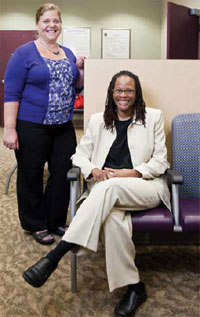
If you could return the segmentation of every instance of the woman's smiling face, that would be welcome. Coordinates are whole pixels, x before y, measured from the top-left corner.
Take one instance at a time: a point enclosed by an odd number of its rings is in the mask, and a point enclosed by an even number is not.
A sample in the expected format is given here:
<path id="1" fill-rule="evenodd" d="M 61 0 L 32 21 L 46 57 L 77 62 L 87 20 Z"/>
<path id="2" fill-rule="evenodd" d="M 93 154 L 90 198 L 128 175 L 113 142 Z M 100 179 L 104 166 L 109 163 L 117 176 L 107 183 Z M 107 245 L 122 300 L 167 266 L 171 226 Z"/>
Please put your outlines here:
<path id="1" fill-rule="evenodd" d="M 116 105 L 117 109 L 118 118 L 123 120 L 131 117 L 133 113 L 133 109 L 136 98 L 136 94 L 135 83 L 134 79 L 128 76 L 121 76 L 116 79 L 113 91 L 113 99 Z"/>
<path id="2" fill-rule="evenodd" d="M 39 38 L 40 38 L 46 42 L 52 42 L 52 43 L 56 42 L 57 39 L 61 32 L 61 27 L 62 25 L 59 14 L 58 13 L 56 10 L 47 10 L 41 15 L 39 20 L 37 24 L 36 23 L 36 28 L 38 32 Z"/>

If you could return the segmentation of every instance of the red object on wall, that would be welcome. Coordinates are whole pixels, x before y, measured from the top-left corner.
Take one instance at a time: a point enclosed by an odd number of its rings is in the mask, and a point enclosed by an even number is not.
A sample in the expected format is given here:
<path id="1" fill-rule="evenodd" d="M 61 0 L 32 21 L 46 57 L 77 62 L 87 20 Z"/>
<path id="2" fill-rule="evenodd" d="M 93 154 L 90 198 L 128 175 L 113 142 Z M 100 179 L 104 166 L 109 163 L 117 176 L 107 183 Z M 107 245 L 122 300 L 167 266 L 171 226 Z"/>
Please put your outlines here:
<path id="1" fill-rule="evenodd" d="M 22 30 L 18 31 L 16 30 L 10 31 L 2 30 L 4 31 L 0 31 L 0 82 L 0 125 L 2 126 L 4 125 L 3 114 L 3 93 L 4 89 L 3 82 L 5 70 L 8 62 L 12 54 L 16 49 L 18 47 L 26 42 L 34 40 L 36 35 L 36 31 L 34 30 Z"/>

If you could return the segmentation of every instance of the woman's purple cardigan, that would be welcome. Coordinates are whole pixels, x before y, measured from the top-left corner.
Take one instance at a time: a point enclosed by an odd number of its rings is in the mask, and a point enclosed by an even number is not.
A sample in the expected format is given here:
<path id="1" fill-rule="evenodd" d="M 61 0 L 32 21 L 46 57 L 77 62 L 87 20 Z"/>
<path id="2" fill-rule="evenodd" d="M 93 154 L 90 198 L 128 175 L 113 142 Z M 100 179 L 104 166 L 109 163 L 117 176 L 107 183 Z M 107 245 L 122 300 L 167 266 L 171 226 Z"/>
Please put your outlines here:
<path id="1" fill-rule="evenodd" d="M 39 53 L 34 42 L 32 41 L 20 46 L 11 57 L 6 68 L 4 86 L 4 102 L 19 101 L 18 119 L 42 124 L 48 106 L 49 90 L 49 80 L 50 76 L 48 68 L 45 62 Z M 72 66 L 74 80 L 73 99 L 72 101 L 74 105 L 76 91 L 75 90 L 75 85 L 79 75 L 77 67 L 75 66 L 76 58 L 71 50 L 61 45 L 60 46 L 64 51 Z M 71 121 L 73 114 L 73 110 L 70 119 Z"/>

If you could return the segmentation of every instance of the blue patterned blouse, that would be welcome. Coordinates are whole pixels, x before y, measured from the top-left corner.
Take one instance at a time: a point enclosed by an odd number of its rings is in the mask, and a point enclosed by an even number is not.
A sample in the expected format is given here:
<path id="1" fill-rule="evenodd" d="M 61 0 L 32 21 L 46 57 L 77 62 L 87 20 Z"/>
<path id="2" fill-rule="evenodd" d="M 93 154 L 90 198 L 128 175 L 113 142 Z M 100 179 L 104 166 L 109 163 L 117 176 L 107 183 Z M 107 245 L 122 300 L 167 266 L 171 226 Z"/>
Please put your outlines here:
<path id="1" fill-rule="evenodd" d="M 44 59 L 49 69 L 50 74 L 49 91 L 49 97 L 48 106 L 44 120 L 42 124 L 61 124 L 69 121 L 74 106 L 73 101 L 73 76 L 71 64 L 67 58 L 60 60 L 53 60 L 45 58 Z"/>

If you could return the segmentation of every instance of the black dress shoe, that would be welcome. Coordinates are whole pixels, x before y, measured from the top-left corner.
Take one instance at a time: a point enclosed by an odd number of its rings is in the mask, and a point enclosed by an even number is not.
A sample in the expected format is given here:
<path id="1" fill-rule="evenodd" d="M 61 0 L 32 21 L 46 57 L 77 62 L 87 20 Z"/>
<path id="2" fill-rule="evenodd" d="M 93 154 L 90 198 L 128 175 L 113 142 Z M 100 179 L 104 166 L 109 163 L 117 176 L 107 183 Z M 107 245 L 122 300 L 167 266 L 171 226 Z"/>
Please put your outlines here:
<path id="1" fill-rule="evenodd" d="M 138 306 L 142 304 L 146 300 L 147 296 L 145 286 L 141 281 L 140 283 L 142 284 L 142 289 L 144 290 L 137 294 L 134 289 L 129 288 L 122 299 L 116 307 L 114 313 L 115 311 L 115 316 L 118 317 L 134 316 L 134 314 Z"/>
<path id="2" fill-rule="evenodd" d="M 26 270 L 24 271 L 23 276 L 24 280 L 28 283 L 34 287 L 40 287 L 44 284 L 55 269 L 56 269 L 57 265 L 53 267 L 50 261 L 47 257 L 43 257 L 35 264 Z"/>

